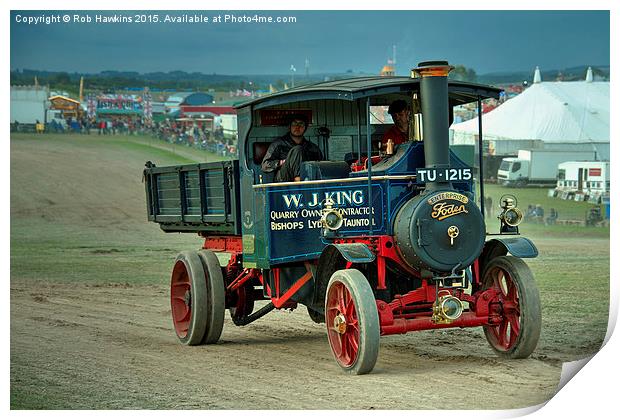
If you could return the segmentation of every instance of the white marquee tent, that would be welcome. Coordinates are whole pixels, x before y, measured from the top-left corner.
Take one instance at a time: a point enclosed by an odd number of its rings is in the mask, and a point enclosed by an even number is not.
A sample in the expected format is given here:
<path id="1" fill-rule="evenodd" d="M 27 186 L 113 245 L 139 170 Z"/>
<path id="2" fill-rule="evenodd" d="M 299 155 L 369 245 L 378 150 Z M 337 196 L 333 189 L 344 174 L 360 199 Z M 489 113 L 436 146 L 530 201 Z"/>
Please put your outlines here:
<path id="1" fill-rule="evenodd" d="M 586 81 L 568 82 L 540 82 L 539 71 L 536 72 L 535 83 L 522 93 L 482 116 L 483 140 L 490 140 L 498 154 L 516 154 L 518 149 L 533 148 L 586 150 L 596 149 L 599 153 L 599 159 L 609 159 L 610 126 L 609 121 L 610 107 L 609 82 L 593 82 L 590 69 Z M 452 125 L 452 144 L 474 144 L 477 140 L 479 119 L 475 118 L 464 122 Z"/>

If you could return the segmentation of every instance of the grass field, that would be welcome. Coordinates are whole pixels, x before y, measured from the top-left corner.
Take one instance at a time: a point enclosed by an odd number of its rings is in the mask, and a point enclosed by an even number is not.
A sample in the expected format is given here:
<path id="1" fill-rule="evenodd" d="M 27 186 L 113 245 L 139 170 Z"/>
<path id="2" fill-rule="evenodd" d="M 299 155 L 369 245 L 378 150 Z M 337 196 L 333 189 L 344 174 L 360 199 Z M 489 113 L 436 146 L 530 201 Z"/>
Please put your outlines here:
<path id="1" fill-rule="evenodd" d="M 580 220 L 585 221 L 586 213 L 595 205 L 587 202 L 579 202 L 571 200 L 563 200 L 560 198 L 548 196 L 549 188 L 541 187 L 515 188 L 509 188 L 494 184 L 485 184 L 484 189 L 486 196 L 492 196 L 494 208 L 494 213 L 497 214 L 501 196 L 505 194 L 513 194 L 517 199 L 519 208 L 525 211 L 529 205 L 535 206 L 540 204 L 545 211 L 545 216 L 548 216 L 550 208 L 555 208 L 559 214 L 558 219 L 571 220 Z"/>

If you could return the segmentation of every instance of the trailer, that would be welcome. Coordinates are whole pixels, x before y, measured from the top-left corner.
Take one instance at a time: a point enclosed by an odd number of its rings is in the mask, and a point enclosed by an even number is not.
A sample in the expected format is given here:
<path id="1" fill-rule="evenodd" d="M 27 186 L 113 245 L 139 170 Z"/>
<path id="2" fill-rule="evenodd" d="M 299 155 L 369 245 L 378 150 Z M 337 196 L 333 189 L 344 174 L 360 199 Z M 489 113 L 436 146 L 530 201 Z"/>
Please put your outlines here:
<path id="1" fill-rule="evenodd" d="M 432 329 L 482 327 L 490 347 L 501 357 L 526 358 L 536 349 L 541 327 L 540 299 L 533 275 L 523 259 L 538 256 L 536 246 L 518 233 L 522 215 L 513 196 L 502 197 L 497 232 L 488 234 L 484 219 L 484 188 L 478 173 L 449 149 L 448 129 L 454 106 L 474 102 L 480 111 L 484 98 L 499 98 L 500 88 L 448 80 L 452 67 L 446 62 L 424 62 L 412 71 L 413 77 L 368 77 L 317 83 L 258 98 L 238 106 L 239 159 L 227 162 L 159 167 L 148 161 L 144 173 L 148 220 L 159 224 L 165 232 L 191 232 L 201 237 L 201 249 L 180 252 L 173 264 L 170 285 L 172 324 L 179 341 L 186 345 L 217 344 L 223 328 L 226 308 L 234 325 L 247 325 L 277 309 L 294 309 L 304 305 L 312 322 L 325 324 L 326 336 L 335 360 L 345 373 L 369 374 L 378 360 L 380 336 Z M 305 115 L 310 123 L 304 138 L 319 147 L 326 160 L 304 162 L 301 182 L 278 182 L 260 168 L 269 144 L 288 131 L 286 123 L 291 115 Z M 389 124 L 372 124 L 372 108 L 387 106 L 397 99 L 405 100 L 413 114 L 408 141 L 389 151 L 376 148 Z"/>
<path id="2" fill-rule="evenodd" d="M 562 162 L 573 160 L 594 160 L 596 157 L 596 152 L 591 150 L 587 151 L 561 150 L 531 149 L 518 150 L 518 156 L 503 158 L 497 173 L 497 178 L 500 183 L 507 186 L 524 186 L 529 184 L 552 185 L 556 183 L 557 177 L 557 165 Z"/>

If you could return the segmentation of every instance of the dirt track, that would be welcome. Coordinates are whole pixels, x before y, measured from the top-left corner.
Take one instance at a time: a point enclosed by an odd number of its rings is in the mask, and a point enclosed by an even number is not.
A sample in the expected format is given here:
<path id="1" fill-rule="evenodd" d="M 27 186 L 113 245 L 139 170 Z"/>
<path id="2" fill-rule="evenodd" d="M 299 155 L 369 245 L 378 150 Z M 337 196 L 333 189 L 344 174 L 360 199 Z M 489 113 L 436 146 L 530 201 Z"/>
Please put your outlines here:
<path id="1" fill-rule="evenodd" d="M 101 282 L 66 282 L 61 278 L 41 278 L 24 267 L 11 268 L 11 408 L 115 409 L 120 408 L 289 409 L 487 409 L 518 408 L 543 403 L 554 394 L 560 377 L 561 361 L 573 360 L 600 344 L 603 336 L 592 338 L 543 335 L 539 347 L 531 359 L 514 361 L 498 360 L 486 342 L 481 329 L 430 331 L 382 338 L 378 362 L 372 374 L 359 377 L 345 376 L 333 361 L 322 325 L 312 323 L 303 306 L 294 311 L 276 311 L 246 327 L 235 327 L 227 316 L 222 337 L 217 346 L 187 347 L 179 345 L 171 326 L 167 283 L 169 274 L 164 270 L 149 284 L 134 284 L 130 281 L 118 281 L 115 263 L 111 263 Z M 12 247 L 21 243 L 20 229 L 33 223 L 44 238 L 48 227 L 66 224 L 68 239 L 81 223 L 87 232 L 116 236 L 120 247 L 124 239 L 143 235 L 147 240 L 167 238 L 144 219 L 143 187 L 137 175 L 144 161 L 144 151 L 108 151 L 104 144 L 89 155 L 90 145 L 82 139 L 42 143 L 28 140 L 12 140 L 11 183 Z M 68 179 L 84 190 L 87 198 L 63 182 Z M 56 203 L 73 203 L 57 211 L 46 199 Z M 605 243 L 595 239 L 591 245 L 605 250 Z M 68 154 L 82 157 L 67 165 Z M 94 169 L 112 165 L 103 175 Z M 81 269 L 67 264 L 67 272 Z"/>

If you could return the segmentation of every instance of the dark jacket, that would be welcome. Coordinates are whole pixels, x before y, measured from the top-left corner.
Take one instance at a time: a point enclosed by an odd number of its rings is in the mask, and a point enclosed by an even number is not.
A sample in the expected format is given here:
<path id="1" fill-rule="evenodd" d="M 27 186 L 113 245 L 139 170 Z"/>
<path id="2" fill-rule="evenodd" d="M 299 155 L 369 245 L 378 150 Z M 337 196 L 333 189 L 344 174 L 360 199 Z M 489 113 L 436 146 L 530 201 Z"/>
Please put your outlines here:
<path id="1" fill-rule="evenodd" d="M 269 147 L 263 159 L 261 166 L 262 171 L 269 173 L 277 171 L 280 167 L 280 160 L 285 160 L 287 157 L 290 150 L 297 145 L 291 137 L 289 132 L 287 134 L 275 140 Z M 304 138 L 301 144 L 302 150 L 303 161 L 314 161 L 323 160 L 323 156 L 318 146 Z"/>

